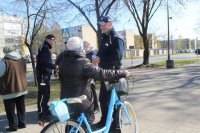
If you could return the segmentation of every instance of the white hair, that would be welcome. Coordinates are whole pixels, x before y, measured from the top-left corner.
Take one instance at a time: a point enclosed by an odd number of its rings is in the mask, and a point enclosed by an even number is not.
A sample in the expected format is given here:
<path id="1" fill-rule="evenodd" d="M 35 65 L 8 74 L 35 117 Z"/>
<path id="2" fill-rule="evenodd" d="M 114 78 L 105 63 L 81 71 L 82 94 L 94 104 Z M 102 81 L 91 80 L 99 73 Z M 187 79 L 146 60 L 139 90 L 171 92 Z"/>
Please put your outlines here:
<path id="1" fill-rule="evenodd" d="M 69 38 L 69 40 L 67 41 L 67 45 L 66 46 L 67 50 L 75 51 L 78 52 L 82 52 L 84 50 L 83 46 L 83 42 L 81 38 L 77 37 L 73 37 Z"/>

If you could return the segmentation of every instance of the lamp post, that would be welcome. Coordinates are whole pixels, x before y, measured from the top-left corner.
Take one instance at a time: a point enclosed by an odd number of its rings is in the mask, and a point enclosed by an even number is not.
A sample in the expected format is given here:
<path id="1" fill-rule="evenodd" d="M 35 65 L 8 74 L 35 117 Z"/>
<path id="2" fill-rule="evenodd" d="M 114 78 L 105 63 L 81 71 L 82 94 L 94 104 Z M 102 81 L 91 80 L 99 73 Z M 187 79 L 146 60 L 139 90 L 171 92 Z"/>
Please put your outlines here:
<path id="1" fill-rule="evenodd" d="M 169 13 L 168 0 L 167 1 L 167 21 L 168 35 L 168 58 L 166 62 L 166 68 L 174 68 L 174 64 L 173 60 L 170 60 L 170 49 L 169 44 L 170 46 L 169 42 L 170 38 L 169 27 L 169 19 L 172 19 L 172 17 L 169 17 Z"/>

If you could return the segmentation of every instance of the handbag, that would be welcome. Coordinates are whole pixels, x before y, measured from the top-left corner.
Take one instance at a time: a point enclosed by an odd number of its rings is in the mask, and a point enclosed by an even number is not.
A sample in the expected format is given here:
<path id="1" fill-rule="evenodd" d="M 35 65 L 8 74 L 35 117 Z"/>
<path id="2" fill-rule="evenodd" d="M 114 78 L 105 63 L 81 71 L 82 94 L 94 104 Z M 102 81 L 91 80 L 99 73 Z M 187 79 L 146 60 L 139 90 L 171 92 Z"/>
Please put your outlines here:
<path id="1" fill-rule="evenodd" d="M 118 80 L 118 82 L 110 84 L 109 82 L 105 82 L 106 88 L 108 90 L 110 90 L 113 86 L 115 88 L 116 92 L 120 95 L 125 95 L 129 93 L 130 89 L 128 83 L 129 82 L 125 79 L 127 78 L 122 78 Z"/>

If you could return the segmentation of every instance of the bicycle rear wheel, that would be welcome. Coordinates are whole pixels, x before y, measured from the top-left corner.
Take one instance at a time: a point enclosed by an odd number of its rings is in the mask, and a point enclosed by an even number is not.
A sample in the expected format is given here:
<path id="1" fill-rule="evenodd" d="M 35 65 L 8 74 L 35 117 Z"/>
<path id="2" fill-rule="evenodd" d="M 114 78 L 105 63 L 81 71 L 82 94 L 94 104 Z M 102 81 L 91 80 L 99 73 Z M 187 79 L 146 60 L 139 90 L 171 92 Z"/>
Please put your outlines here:
<path id="1" fill-rule="evenodd" d="M 120 128 L 122 133 L 137 133 L 138 128 L 137 125 L 137 121 L 136 114 L 132 106 L 129 102 L 125 101 L 125 103 L 124 101 L 125 107 L 127 111 L 128 115 L 126 114 L 125 109 L 121 106 L 119 110 L 119 118 L 118 116 L 119 120 Z M 130 122 L 129 120 L 130 117 Z"/>
<path id="2" fill-rule="evenodd" d="M 59 120 L 55 120 L 57 121 L 54 121 L 50 123 L 46 126 L 44 128 L 41 132 L 42 133 L 69 133 L 71 131 L 72 131 L 71 133 L 75 133 L 75 132 L 78 127 L 78 123 L 76 121 L 70 120 L 69 120 L 65 122 L 60 122 Z M 78 131 L 78 133 L 86 133 L 84 129 L 81 127 L 80 127 Z M 73 129 L 73 130 L 70 129 L 74 128 Z"/>

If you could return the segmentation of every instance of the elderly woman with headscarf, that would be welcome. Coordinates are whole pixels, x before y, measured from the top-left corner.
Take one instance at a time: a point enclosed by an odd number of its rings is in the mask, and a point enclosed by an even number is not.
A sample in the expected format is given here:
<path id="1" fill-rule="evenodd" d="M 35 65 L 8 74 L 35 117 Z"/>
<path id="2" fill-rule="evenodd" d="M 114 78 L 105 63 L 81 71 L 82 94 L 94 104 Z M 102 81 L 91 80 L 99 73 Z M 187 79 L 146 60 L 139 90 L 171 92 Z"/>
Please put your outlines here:
<path id="1" fill-rule="evenodd" d="M 24 58 L 21 55 L 19 51 L 17 51 L 16 47 L 12 46 L 7 46 L 5 47 L 4 47 L 3 51 L 5 55 L 3 59 L 0 62 L 0 95 L 3 99 L 4 104 L 7 117 L 9 126 L 6 130 L 8 132 L 17 131 L 18 128 L 25 128 L 26 126 L 25 113 L 25 101 L 24 103 L 25 94 L 27 94 L 27 88 L 26 69 L 26 62 Z M 15 108 L 16 107 L 17 112 L 17 116 L 16 118 L 15 112 Z"/>
<path id="2" fill-rule="evenodd" d="M 83 46 L 83 42 L 81 38 L 77 37 L 71 37 L 67 42 L 66 49 L 64 52 L 60 54 L 57 63 L 59 67 L 59 77 L 61 86 L 60 99 L 74 97 L 85 95 L 88 97 L 82 102 L 83 103 L 76 106 L 72 105 L 69 105 L 69 111 L 72 111 L 77 113 L 82 112 L 84 112 L 86 116 L 89 123 L 90 123 L 91 125 L 94 120 L 95 119 L 93 109 L 94 111 L 93 98 L 92 91 L 90 87 L 90 80 L 91 78 L 96 80 L 105 81 L 115 80 L 121 78 L 125 77 L 129 74 L 128 71 L 120 70 L 105 70 L 93 65 L 90 61 L 90 60 L 85 57 L 85 52 Z"/>

